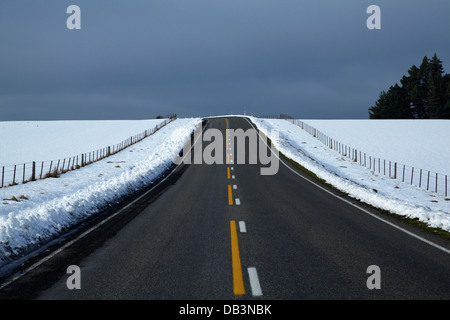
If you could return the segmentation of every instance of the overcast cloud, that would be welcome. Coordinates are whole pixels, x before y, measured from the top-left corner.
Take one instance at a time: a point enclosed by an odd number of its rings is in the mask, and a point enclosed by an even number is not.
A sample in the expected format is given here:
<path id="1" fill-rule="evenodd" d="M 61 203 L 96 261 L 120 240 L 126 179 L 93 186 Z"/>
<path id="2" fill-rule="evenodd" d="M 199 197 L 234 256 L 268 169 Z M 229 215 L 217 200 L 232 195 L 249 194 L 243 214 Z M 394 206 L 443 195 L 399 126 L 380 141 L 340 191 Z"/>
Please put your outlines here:
<path id="1" fill-rule="evenodd" d="M 383 1 L 347 0 L 116 0 L 1 0 L 0 8 L 0 120 L 109 119 L 139 119 L 174 113 L 182 117 L 243 113 L 261 115 L 285 113 L 300 118 L 368 118 L 368 109 L 377 99 L 380 91 L 399 81 L 413 64 L 419 65 L 424 55 L 431 57 L 435 52 L 443 61 L 445 71 L 449 73 L 450 53 L 450 2 L 439 0 L 414 1 L 410 0 Z M 368 30 L 366 8 L 373 3 L 381 8 L 381 30 Z M 81 8 L 81 30 L 68 30 L 66 9 L 73 3 Z"/>

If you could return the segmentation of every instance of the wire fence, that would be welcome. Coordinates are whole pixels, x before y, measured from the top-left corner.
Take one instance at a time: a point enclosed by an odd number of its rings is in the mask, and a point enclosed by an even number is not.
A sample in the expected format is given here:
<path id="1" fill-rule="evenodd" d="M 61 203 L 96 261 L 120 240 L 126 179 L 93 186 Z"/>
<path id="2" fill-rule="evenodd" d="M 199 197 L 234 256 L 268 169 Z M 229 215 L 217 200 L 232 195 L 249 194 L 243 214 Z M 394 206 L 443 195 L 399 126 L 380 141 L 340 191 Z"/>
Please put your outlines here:
<path id="1" fill-rule="evenodd" d="M 319 130 L 298 119 L 292 119 L 284 118 L 288 121 L 300 127 L 325 145 L 341 154 L 341 155 L 350 159 L 354 162 L 369 169 L 372 173 L 381 175 L 407 183 L 432 192 L 444 195 L 446 198 L 449 194 L 449 180 L 448 175 L 430 171 L 400 163 L 376 157 L 369 155 L 362 151 L 344 144 L 330 137 Z"/>
<path id="2" fill-rule="evenodd" d="M 109 146 L 93 151 L 62 159 L 42 161 L 36 161 L 20 164 L 1 167 L 1 175 L 0 188 L 8 187 L 19 184 L 23 184 L 32 181 L 53 177 L 57 177 L 66 172 L 78 169 L 117 153 L 151 135 L 172 121 L 176 119 L 176 115 L 171 115 L 169 119 L 164 120 L 153 128 L 132 136 L 125 140 L 117 144 Z"/>

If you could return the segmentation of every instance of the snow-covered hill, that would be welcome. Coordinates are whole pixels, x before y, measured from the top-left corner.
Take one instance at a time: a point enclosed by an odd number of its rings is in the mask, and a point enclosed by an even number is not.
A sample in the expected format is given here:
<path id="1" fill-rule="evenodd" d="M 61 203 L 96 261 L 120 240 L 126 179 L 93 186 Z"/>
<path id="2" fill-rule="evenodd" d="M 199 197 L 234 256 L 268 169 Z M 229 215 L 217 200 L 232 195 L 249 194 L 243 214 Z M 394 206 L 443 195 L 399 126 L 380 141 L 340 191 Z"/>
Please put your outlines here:
<path id="1" fill-rule="evenodd" d="M 399 215 L 415 218 L 432 226 L 450 231 L 450 193 L 446 196 L 442 189 L 434 193 L 434 182 L 428 191 L 422 182 L 422 188 L 415 184 L 411 185 L 410 180 L 402 178 L 402 166 L 398 166 L 399 172 L 396 179 L 378 172 L 378 167 L 374 170 L 361 165 L 350 158 L 327 146 L 294 122 L 280 119 L 262 119 L 250 117 L 252 121 L 267 135 L 272 130 L 278 130 L 279 138 L 275 143 L 279 151 L 300 164 L 336 188 L 363 202 Z M 302 120 L 307 124 L 338 141 L 378 158 L 382 158 L 412 166 L 426 170 L 432 170 L 439 173 L 442 182 L 446 174 L 450 174 L 450 149 L 447 139 L 450 135 L 450 120 L 439 121 L 419 120 L 408 121 L 336 120 Z"/>
<path id="2" fill-rule="evenodd" d="M 62 174 L 57 178 L 50 178 L 0 189 L 0 266 L 12 257 L 33 245 L 57 235 L 64 229 L 97 212 L 130 192 L 149 184 L 173 163 L 174 158 L 182 148 L 193 130 L 202 124 L 200 118 L 175 120 L 145 139 L 116 154 L 82 168 Z M 296 124 L 285 120 L 250 118 L 267 135 L 272 129 L 279 130 L 279 139 L 273 142 L 281 152 L 299 163 L 335 187 L 362 201 L 393 213 L 419 219 L 431 226 L 450 231 L 450 197 L 390 177 L 365 167 L 330 148 Z M 356 120 L 303 120 L 308 124 L 340 142 L 371 155 L 428 170 L 444 175 L 450 172 L 450 149 L 447 145 L 446 137 L 450 136 L 450 121 L 378 121 Z M 143 120 L 136 121 L 0 122 L 0 134 L 3 138 L 0 147 L 0 166 L 10 164 L 64 157 L 113 144 L 158 124 L 162 120 Z"/>

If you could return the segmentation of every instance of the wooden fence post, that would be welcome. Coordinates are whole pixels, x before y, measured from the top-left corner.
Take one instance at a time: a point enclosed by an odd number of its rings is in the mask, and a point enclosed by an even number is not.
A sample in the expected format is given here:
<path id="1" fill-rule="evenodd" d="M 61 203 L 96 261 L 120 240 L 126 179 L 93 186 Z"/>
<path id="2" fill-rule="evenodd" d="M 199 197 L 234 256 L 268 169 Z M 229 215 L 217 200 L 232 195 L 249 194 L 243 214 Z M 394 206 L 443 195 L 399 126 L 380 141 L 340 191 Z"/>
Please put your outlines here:
<path id="1" fill-rule="evenodd" d="M 420 169 L 420 173 L 419 184 L 419 189 L 421 187 L 422 173 L 422 169 Z"/>
<path id="2" fill-rule="evenodd" d="M 394 179 L 398 178 L 397 177 L 397 164 L 395 161 L 394 166 Z"/>
<path id="3" fill-rule="evenodd" d="M 36 180 L 35 177 L 35 169 L 36 165 L 35 161 L 33 161 L 32 168 L 32 172 L 31 181 L 35 181 Z"/>
<path id="4" fill-rule="evenodd" d="M 14 165 L 13 181 L 13 186 L 15 183 L 16 169 L 16 165 Z"/>
<path id="5" fill-rule="evenodd" d="M 435 187 L 435 191 L 437 194 L 438 182 L 438 173 L 436 173 Z"/>
<path id="6" fill-rule="evenodd" d="M 445 194 L 446 198 L 448 193 L 447 192 L 447 174 L 445 177 Z"/>

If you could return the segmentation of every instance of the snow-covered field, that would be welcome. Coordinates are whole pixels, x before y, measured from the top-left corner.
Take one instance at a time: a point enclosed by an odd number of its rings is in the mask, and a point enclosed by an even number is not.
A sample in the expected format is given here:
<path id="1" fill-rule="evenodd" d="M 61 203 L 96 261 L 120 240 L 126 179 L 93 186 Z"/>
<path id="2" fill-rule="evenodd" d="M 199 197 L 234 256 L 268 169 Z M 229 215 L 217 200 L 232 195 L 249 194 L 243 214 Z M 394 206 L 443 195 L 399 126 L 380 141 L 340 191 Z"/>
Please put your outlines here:
<path id="1" fill-rule="evenodd" d="M 332 137 L 342 143 L 363 151 L 373 156 L 395 161 L 409 166 L 443 174 L 450 174 L 450 145 L 448 139 L 450 136 L 450 120 L 303 120 L 303 121 Z"/>
<path id="2" fill-rule="evenodd" d="M 272 129 L 278 130 L 279 140 L 274 143 L 280 151 L 335 187 L 364 202 L 387 211 L 412 218 L 417 218 L 433 227 L 441 228 L 450 232 L 450 199 L 441 194 L 432 192 L 408 183 L 374 172 L 331 149 L 297 125 L 286 120 L 266 119 L 260 119 L 251 117 L 251 119 L 265 134 L 270 135 Z M 423 121 L 379 121 L 353 120 L 349 121 L 337 120 L 304 120 L 304 121 L 343 143 L 368 151 L 379 157 L 389 157 L 394 161 L 402 161 L 441 173 L 450 173 L 448 159 L 450 159 L 450 149 L 444 138 L 450 136 L 450 130 L 449 121 L 437 121 L 433 122 Z"/>
<path id="3" fill-rule="evenodd" d="M 149 184 L 168 168 L 194 129 L 201 124 L 201 119 L 178 119 L 165 126 L 152 135 L 116 154 L 82 168 L 62 174 L 59 178 L 50 178 L 0 189 L 0 266 L 10 258 L 32 245 L 57 235 L 64 229 L 99 211 L 132 191 L 137 190 Z M 24 152 L 17 149 L 15 155 L 2 155 L 0 159 L 17 162 L 17 156 L 29 159 L 71 156 L 74 152 L 74 148 L 79 148 L 79 152 L 116 143 L 132 135 L 153 127 L 162 120 L 151 121 L 97 122 L 70 122 L 8 123 L 9 129 L 7 136 L 14 136 L 10 132 L 22 133 L 22 137 L 33 136 L 33 140 L 27 140 L 27 144 L 12 144 L 7 148 L 20 149 L 28 149 Z M 6 124 L 1 122 L 0 128 Z M 45 144 L 42 139 L 48 139 Z"/>
<path id="4" fill-rule="evenodd" d="M 132 136 L 153 128 L 164 121 L 164 119 L 151 119 L 147 120 L 109 120 L 101 121 L 97 120 L 87 121 L 8 121 L 0 122 L 0 166 L 6 166 L 36 161 L 40 161 L 61 159 L 88 152 L 116 144 Z"/>

